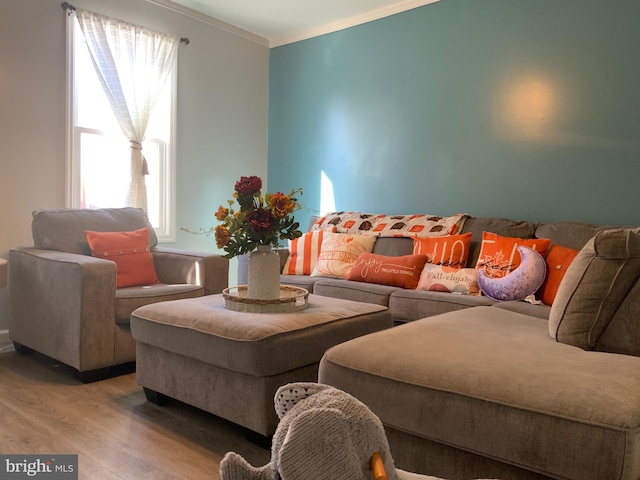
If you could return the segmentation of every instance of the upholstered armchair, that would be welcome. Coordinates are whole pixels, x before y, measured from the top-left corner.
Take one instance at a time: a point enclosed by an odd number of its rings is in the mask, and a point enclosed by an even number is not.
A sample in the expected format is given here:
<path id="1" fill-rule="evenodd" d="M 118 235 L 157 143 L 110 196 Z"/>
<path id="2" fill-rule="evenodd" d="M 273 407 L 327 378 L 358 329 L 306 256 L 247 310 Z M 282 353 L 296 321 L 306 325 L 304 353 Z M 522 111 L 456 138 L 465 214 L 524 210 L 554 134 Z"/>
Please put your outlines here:
<path id="1" fill-rule="evenodd" d="M 74 368 L 81 381 L 93 381 L 123 370 L 120 366 L 131 365 L 135 360 L 135 342 L 130 332 L 129 322 L 132 311 L 146 304 L 218 293 L 228 286 L 228 260 L 219 255 L 157 247 L 157 238 L 143 210 L 131 208 L 92 210 L 82 209 L 41 210 L 33 212 L 32 231 L 34 246 L 11 249 L 9 253 L 10 322 L 9 335 L 19 353 L 34 350 Z M 150 254 L 158 283 L 117 287 L 116 263 L 108 258 L 107 252 L 93 256 L 85 232 L 124 232 L 143 231 L 148 228 L 149 243 L 146 255 Z"/>

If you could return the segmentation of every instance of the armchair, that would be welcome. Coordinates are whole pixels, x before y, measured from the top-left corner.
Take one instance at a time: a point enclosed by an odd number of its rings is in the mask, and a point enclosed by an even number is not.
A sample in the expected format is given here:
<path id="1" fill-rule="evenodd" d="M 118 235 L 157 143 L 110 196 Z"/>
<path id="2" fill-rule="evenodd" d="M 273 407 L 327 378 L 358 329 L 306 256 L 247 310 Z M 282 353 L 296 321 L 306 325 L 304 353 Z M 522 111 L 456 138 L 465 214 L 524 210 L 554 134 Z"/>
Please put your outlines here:
<path id="1" fill-rule="evenodd" d="M 40 210 L 33 212 L 32 229 L 34 247 L 20 247 L 10 250 L 9 288 L 10 304 L 9 335 L 19 353 L 34 350 L 70 366 L 76 370 L 76 377 L 85 382 L 97 380 L 118 372 L 117 366 L 133 365 L 136 345 L 130 331 L 129 320 L 133 310 L 147 304 L 219 293 L 228 286 L 229 261 L 220 255 L 157 247 L 157 238 L 143 210 L 132 208 L 90 210 L 84 209 Z M 104 232 L 124 232 L 137 230 L 145 227 L 149 229 L 150 248 L 157 277 L 160 283 L 116 288 L 116 264 L 112 261 L 92 256 L 85 235 L 85 230 Z"/>

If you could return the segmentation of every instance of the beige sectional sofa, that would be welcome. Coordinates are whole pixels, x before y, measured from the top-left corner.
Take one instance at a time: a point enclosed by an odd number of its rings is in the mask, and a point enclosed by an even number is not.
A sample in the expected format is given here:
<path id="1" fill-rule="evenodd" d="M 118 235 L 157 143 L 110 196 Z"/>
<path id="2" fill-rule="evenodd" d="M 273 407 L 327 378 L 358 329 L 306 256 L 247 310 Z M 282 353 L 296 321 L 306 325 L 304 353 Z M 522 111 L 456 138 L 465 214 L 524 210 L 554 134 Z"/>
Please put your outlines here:
<path id="1" fill-rule="evenodd" d="M 479 306 L 491 306 L 516 311 L 541 318 L 547 318 L 550 310 L 549 305 L 535 305 L 524 302 L 497 302 L 485 296 L 460 295 L 433 291 L 409 290 L 397 287 L 332 278 L 301 275 L 281 275 L 281 283 L 306 288 L 310 293 L 388 306 L 395 322 L 399 324 L 446 312 Z M 552 244 L 558 244 L 575 249 L 580 249 L 595 233 L 613 227 L 592 225 L 579 222 L 542 223 L 530 221 L 517 221 L 505 218 L 485 217 L 470 217 L 465 222 L 461 233 L 472 233 L 471 247 L 467 266 L 475 265 L 480 252 L 483 231 L 491 232 L 507 237 L 534 238 L 549 238 Z M 372 253 L 384 255 L 410 255 L 413 251 L 413 242 L 412 238 L 382 237 L 377 239 Z M 246 275 L 243 271 L 247 266 L 241 262 L 239 277 L 241 284 Z M 288 254 L 288 250 L 281 250 L 281 264 L 284 265 Z M 310 228 L 315 221 L 315 217 L 309 223 Z"/>
<path id="2" fill-rule="evenodd" d="M 622 230 L 573 222 L 549 223 L 523 222 L 494 218 L 469 218 L 462 231 L 474 234 L 469 266 L 475 264 L 483 230 L 507 236 L 549 238 L 550 242 L 582 250 L 564 277 L 553 306 L 516 302 L 496 302 L 486 298 L 420 291 L 322 277 L 282 276 L 282 282 L 307 288 L 313 293 L 387 305 L 399 327 L 354 339 L 327 350 L 321 362 L 318 380 L 345 390 L 365 402 L 384 423 L 398 467 L 450 479 L 493 478 L 511 479 L 634 480 L 640 478 L 640 303 L 640 230 Z M 400 238 L 379 238 L 373 252 L 396 256 L 411 253 L 411 240 Z M 616 237 L 612 232 L 625 232 L 626 241 Z"/>

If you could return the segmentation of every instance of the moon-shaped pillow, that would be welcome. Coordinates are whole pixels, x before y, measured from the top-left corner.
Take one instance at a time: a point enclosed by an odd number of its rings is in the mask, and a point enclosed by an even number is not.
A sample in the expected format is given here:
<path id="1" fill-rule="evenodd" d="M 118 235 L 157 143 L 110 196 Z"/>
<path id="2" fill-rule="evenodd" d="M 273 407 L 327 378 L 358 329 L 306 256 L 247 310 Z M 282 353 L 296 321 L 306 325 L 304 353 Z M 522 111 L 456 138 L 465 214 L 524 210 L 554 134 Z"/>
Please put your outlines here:
<path id="1" fill-rule="evenodd" d="M 503 277 L 499 278 L 490 277 L 483 268 L 479 270 L 477 276 L 477 282 L 482 292 L 488 297 L 497 301 L 505 301 L 522 300 L 534 293 L 538 290 L 544 281 L 546 274 L 546 264 L 544 258 L 536 251 L 530 247 L 518 246 L 517 249 L 521 257 L 521 263 L 517 268 Z"/>

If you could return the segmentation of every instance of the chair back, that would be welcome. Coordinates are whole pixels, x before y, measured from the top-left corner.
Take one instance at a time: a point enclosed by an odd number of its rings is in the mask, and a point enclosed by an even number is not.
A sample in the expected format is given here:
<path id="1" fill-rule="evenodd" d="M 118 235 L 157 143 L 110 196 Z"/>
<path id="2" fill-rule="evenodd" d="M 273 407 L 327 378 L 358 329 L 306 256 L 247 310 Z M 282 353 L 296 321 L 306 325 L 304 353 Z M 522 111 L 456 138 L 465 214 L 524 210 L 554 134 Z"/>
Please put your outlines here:
<path id="1" fill-rule="evenodd" d="M 157 238 L 154 230 L 146 214 L 142 209 L 125 207 L 126 208 L 37 210 L 33 212 L 32 229 L 34 248 L 59 251 L 78 254 L 92 255 L 85 236 L 85 230 L 107 232 L 118 232 L 131 231 L 146 227 L 149 227 L 150 247 L 157 246 Z"/>

